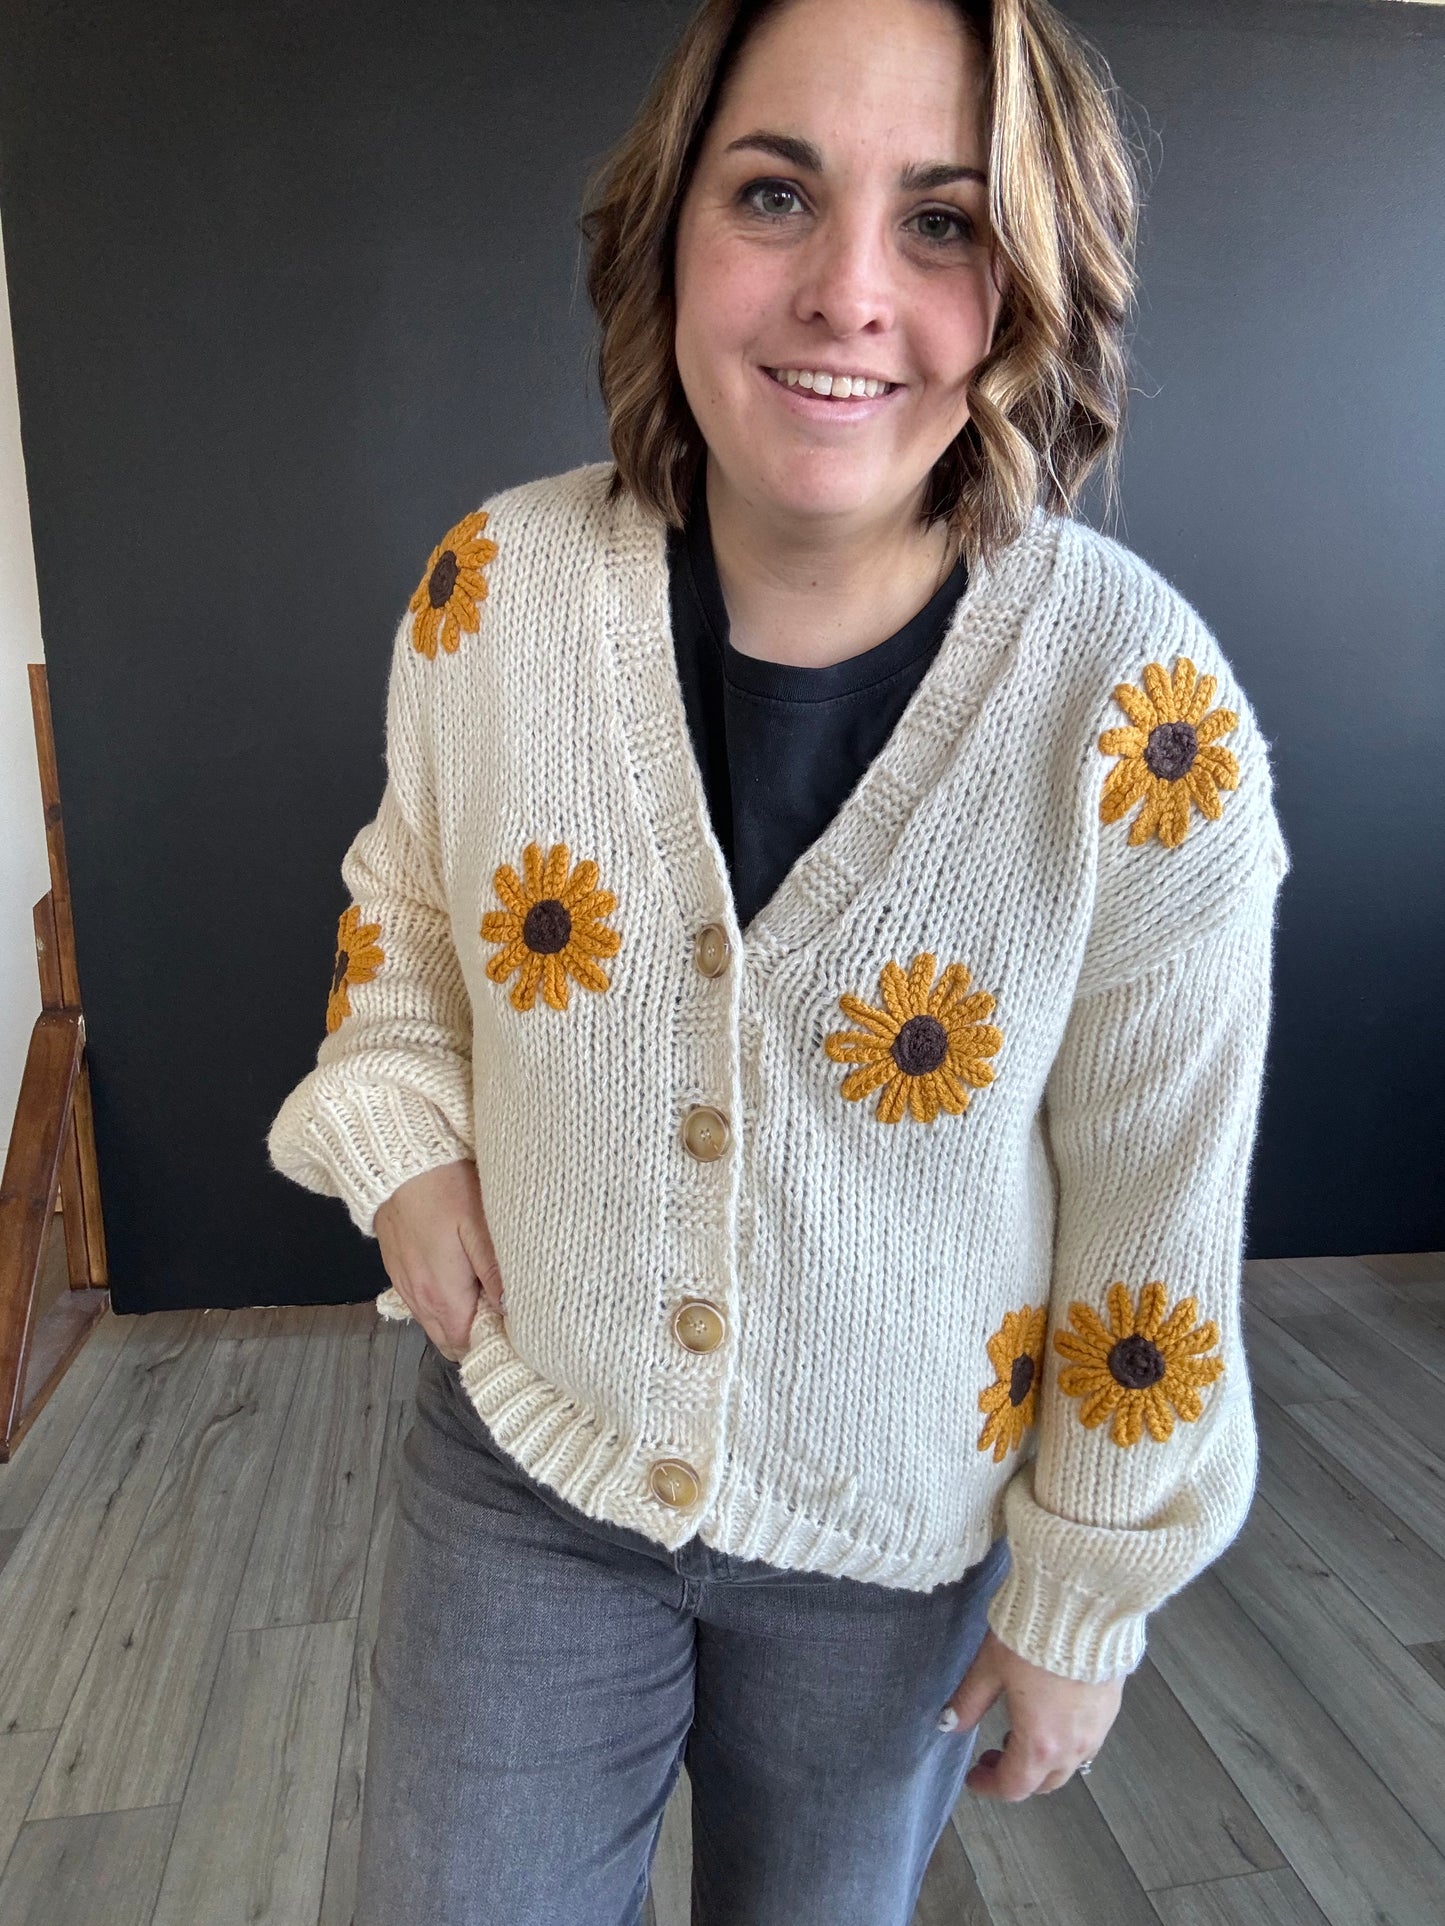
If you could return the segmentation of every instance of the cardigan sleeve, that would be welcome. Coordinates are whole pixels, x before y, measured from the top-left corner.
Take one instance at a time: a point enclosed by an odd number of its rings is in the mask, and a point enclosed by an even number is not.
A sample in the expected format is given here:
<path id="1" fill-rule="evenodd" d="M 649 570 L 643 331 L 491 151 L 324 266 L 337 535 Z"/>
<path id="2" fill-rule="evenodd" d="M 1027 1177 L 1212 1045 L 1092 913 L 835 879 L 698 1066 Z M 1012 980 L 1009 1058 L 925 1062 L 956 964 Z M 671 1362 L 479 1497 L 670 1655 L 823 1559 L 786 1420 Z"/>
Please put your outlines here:
<path id="1" fill-rule="evenodd" d="M 268 1133 L 268 1151 L 274 1168 L 308 1189 L 340 1198 L 363 1235 L 373 1235 L 375 1209 L 403 1183 L 428 1169 L 474 1156 L 470 1002 L 454 942 L 440 863 L 435 789 L 426 714 L 408 614 L 395 636 L 388 688 L 386 731 L 387 778 L 376 817 L 357 833 L 340 866 L 352 904 L 342 919 L 327 1026 L 314 1068 L 286 1098 Z M 394 1292 L 386 1292 L 377 1307 L 386 1315 L 406 1315 Z"/>
<path id="2" fill-rule="evenodd" d="M 1022 1465 L 1001 1495 L 1012 1566 L 990 1603 L 989 1622 L 1002 1643 L 1047 1670 L 1090 1682 L 1133 1671 L 1144 1655 L 1146 1616 L 1225 1551 L 1248 1515 L 1257 1476 L 1257 1435 L 1239 1317 L 1246 1197 L 1270 1023 L 1274 906 L 1284 866 L 1265 860 L 1240 893 L 1230 915 L 1187 946 L 1075 1002 L 1047 1082 L 1044 1111 L 1058 1191 L 1053 1271 L 1039 1399 L 1036 1454 Z"/>
<path id="3" fill-rule="evenodd" d="M 1211 633 L 1186 605 L 1172 597 L 1183 649 L 1222 685 L 1237 763 L 1214 820 L 1197 815 L 1177 847 L 1129 835 L 1104 786 L 1092 931 L 1062 1037 L 1045 1084 L 1042 1116 L 1057 1189 L 1053 1260 L 1037 1408 L 1037 1448 L 1001 1493 L 1012 1566 L 990 1603 L 989 1623 L 1002 1643 L 1048 1671 L 1092 1682 L 1135 1670 L 1145 1652 L 1147 1616 L 1222 1553 L 1241 1528 L 1254 1495 L 1259 1450 L 1239 1314 L 1246 1203 L 1272 1010 L 1272 964 L 1277 892 L 1291 865 L 1274 806 L 1267 740 Z M 1135 736 L 1117 728 L 1098 737 L 1100 749 L 1121 756 L 1136 748 Z M 1141 680 L 1166 705 L 1171 687 L 1154 668 Z"/>

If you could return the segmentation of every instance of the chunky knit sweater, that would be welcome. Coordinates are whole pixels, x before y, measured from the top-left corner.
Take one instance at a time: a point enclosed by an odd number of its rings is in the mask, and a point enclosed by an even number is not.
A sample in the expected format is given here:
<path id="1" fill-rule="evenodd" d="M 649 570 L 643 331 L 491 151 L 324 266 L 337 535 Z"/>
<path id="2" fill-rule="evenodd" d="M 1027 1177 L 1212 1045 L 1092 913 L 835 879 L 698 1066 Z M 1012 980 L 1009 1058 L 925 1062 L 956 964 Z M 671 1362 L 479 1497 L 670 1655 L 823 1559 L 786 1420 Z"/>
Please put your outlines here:
<path id="1" fill-rule="evenodd" d="M 445 1162 L 474 1157 L 505 1291 L 504 1313 L 479 1302 L 460 1382 L 500 1447 L 575 1507 L 675 1548 L 694 1535 L 735 1556 L 915 1590 L 956 1579 L 1006 1534 L 1012 1561 L 988 1617 L 1003 1644 L 1061 1676 L 1098 1681 L 1138 1666 L 1148 1614 L 1219 1555 L 1242 1525 L 1256 1481 L 1257 1441 L 1239 1316 L 1243 1221 L 1269 1022 L 1275 895 L 1290 864 L 1274 809 L 1267 743 L 1216 639 L 1186 599 L 1129 549 L 1073 520 L 1036 510 L 1023 535 L 973 576 L 934 663 L 859 785 L 746 928 L 739 928 L 686 726 L 669 631 L 665 527 L 628 497 L 607 502 L 608 463 L 497 492 L 435 548 L 395 636 L 387 705 L 387 783 L 341 865 L 348 892 L 318 1062 L 286 1100 L 268 1135 L 274 1166 L 302 1185 L 342 1198 L 360 1231 L 401 1182 Z"/>

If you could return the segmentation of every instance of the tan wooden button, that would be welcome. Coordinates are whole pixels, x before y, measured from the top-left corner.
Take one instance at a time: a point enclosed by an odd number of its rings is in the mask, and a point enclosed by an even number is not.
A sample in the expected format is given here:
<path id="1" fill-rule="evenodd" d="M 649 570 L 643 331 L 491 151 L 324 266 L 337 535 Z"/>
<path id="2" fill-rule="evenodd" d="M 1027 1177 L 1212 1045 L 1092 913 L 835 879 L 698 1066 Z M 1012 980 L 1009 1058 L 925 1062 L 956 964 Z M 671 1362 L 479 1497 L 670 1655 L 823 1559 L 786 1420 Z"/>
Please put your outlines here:
<path id="1" fill-rule="evenodd" d="M 700 1491 L 699 1481 L 692 1467 L 680 1459 L 664 1459 L 654 1462 L 649 1471 L 649 1485 L 653 1494 L 663 1503 L 676 1508 L 685 1508 L 696 1502 Z"/>
<path id="2" fill-rule="evenodd" d="M 726 1334 L 726 1320 L 716 1306 L 705 1300 L 688 1300 L 679 1305 L 673 1315 L 672 1328 L 680 1343 L 690 1351 L 701 1353 L 713 1351 L 723 1342 Z"/>
<path id="3" fill-rule="evenodd" d="M 685 1115 L 682 1128 L 683 1142 L 689 1153 L 698 1161 L 712 1161 L 724 1155 L 730 1143 L 730 1126 L 725 1114 L 713 1106 L 699 1105 L 690 1108 Z"/>
<path id="4" fill-rule="evenodd" d="M 725 927 L 718 923 L 707 923 L 697 931 L 694 941 L 693 958 L 696 969 L 705 977 L 714 978 L 721 976 L 727 969 L 730 958 L 730 944 Z"/>

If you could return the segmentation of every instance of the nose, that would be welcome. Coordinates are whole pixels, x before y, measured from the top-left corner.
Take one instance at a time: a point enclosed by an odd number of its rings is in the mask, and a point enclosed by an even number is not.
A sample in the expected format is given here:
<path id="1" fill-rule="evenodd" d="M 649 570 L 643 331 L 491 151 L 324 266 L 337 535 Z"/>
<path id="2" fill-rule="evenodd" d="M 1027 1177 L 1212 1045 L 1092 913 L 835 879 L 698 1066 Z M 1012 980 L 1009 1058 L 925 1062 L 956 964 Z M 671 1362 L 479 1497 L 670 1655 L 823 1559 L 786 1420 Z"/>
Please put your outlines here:
<path id="1" fill-rule="evenodd" d="M 799 258 L 799 276 L 794 303 L 795 316 L 805 324 L 822 318 L 836 336 L 844 337 L 866 332 L 884 332 L 893 325 L 894 305 L 890 251 L 874 217 L 857 210 L 833 213 L 821 220 Z"/>

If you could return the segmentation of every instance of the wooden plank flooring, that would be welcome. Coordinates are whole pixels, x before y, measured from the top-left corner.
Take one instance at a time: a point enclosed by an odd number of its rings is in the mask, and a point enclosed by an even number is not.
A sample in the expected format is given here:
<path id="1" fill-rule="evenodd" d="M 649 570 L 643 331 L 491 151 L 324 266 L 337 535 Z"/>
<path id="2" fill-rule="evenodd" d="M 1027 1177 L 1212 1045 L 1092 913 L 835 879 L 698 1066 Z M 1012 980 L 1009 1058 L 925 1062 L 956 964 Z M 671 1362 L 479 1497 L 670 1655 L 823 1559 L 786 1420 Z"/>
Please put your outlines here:
<path id="1" fill-rule="evenodd" d="M 0 1919 L 8 1926 L 349 1926 L 354 1899 L 373 1640 L 421 1335 L 362 1306 L 177 1313 L 101 1321 L 13 1463 L 0 1467 Z M 1445 1919 L 1445 1253 L 1256 1263 L 1245 1268 L 1246 1330 L 1260 1434 L 1260 1486 L 1247 1525 L 1222 1558 L 1150 1619 L 1147 1651 L 1091 1778 L 1011 1807 L 964 1794 L 931 1862 L 914 1926 L 1439 1926 Z M 689 1800 L 685 1773 L 663 1817 L 645 1926 L 688 1926 Z M 1007 1719 L 995 1706 L 978 1747 L 1001 1743 Z"/>

